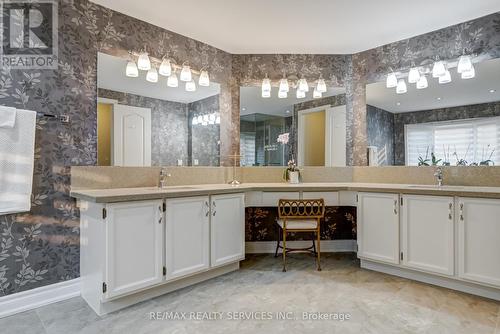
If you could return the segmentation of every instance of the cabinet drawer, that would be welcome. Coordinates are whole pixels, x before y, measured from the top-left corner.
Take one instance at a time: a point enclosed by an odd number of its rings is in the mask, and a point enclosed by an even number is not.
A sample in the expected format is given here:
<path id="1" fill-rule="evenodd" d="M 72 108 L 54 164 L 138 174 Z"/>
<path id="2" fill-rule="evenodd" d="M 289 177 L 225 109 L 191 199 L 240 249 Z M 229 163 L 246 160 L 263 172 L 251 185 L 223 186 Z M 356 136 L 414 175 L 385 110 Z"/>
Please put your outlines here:
<path id="1" fill-rule="evenodd" d="M 324 199 L 325 205 L 328 206 L 338 206 L 339 204 L 339 193 L 337 192 L 303 192 L 302 194 L 302 198 L 305 199 Z"/>
<path id="2" fill-rule="evenodd" d="M 299 192 L 263 192 L 262 197 L 262 206 L 275 207 L 277 207 L 279 199 L 299 199 Z"/>

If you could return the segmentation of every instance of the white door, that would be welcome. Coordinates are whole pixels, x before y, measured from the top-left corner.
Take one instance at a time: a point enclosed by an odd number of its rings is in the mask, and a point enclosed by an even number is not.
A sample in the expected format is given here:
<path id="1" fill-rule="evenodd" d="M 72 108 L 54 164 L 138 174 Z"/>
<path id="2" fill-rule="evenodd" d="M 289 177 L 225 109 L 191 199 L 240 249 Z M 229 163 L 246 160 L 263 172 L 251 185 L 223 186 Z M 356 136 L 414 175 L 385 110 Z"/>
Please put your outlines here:
<path id="1" fill-rule="evenodd" d="M 488 199 L 459 198 L 458 205 L 458 256 L 459 276 L 465 279 L 477 282 L 489 284 L 495 286 L 500 286 L 500 200 Z"/>
<path id="2" fill-rule="evenodd" d="M 163 215 L 162 200 L 143 201 L 107 204 L 106 209 L 107 217 L 105 222 L 106 226 L 106 273 L 105 282 L 107 286 L 106 299 L 127 294 L 160 283 L 163 279 Z"/>
<path id="3" fill-rule="evenodd" d="M 399 264 L 399 194 L 371 193 L 358 193 L 358 206 L 357 210 L 358 224 L 358 256 L 362 258 L 395 264 Z"/>
<path id="4" fill-rule="evenodd" d="M 113 165 L 118 166 L 151 166 L 151 110 L 147 108 L 134 107 L 125 105 L 115 104 L 113 110 Z"/>
<path id="5" fill-rule="evenodd" d="M 454 198 L 441 196 L 403 195 L 401 211 L 402 215 L 402 240 L 403 264 L 406 266 L 426 271 L 448 275 L 454 275 Z"/>
<path id="6" fill-rule="evenodd" d="M 209 219 L 210 209 L 208 196 L 201 196 L 199 197 L 194 197 L 170 199 L 166 199 L 166 258 L 167 280 L 201 271 L 209 268 L 209 240 L 210 236 Z"/>
<path id="7" fill-rule="evenodd" d="M 244 226 L 245 222 L 244 203 L 244 194 L 227 194 L 223 195 L 217 195 L 211 196 L 211 264 L 212 267 L 218 266 L 232 262 L 243 260 L 245 253 L 245 243 Z"/>

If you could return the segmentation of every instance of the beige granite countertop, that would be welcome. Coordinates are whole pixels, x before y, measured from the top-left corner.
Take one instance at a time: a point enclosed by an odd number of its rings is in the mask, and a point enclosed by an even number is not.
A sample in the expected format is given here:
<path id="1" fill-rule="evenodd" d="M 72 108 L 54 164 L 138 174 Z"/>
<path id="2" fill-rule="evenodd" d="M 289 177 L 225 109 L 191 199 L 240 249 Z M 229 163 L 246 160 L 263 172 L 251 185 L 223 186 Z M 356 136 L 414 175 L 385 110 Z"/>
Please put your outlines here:
<path id="1" fill-rule="evenodd" d="M 382 192 L 410 194 L 477 197 L 488 198 L 500 198 L 500 187 L 453 186 L 418 185 L 398 184 L 364 183 L 332 183 L 319 182 L 315 183 L 302 183 L 298 184 L 278 183 L 245 183 L 235 187 L 225 184 L 212 184 L 177 186 L 168 186 L 162 189 L 155 187 L 121 188 L 107 189 L 83 189 L 71 191 L 70 196 L 83 200 L 100 203 L 105 203 L 178 197 L 196 196 L 200 195 L 229 193 L 253 191 L 347 191 Z"/>

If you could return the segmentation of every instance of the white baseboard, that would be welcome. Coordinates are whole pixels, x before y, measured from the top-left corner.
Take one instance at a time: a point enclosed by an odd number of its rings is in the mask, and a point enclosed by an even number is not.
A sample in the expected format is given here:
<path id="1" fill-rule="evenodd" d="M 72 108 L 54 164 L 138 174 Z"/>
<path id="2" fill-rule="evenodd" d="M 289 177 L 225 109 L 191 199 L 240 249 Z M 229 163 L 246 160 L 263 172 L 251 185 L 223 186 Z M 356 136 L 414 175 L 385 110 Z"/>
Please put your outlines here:
<path id="1" fill-rule="evenodd" d="M 34 309 L 38 307 L 75 297 L 80 295 L 80 278 L 66 281 L 41 287 L 1 297 L 0 298 L 0 318 L 6 317 L 18 313 Z"/>
<path id="2" fill-rule="evenodd" d="M 356 240 L 321 240 L 321 252 L 352 252 L 356 251 Z M 265 253 L 274 253 L 276 249 L 276 241 L 259 241 L 255 242 L 245 242 L 245 249 L 246 253 L 250 254 Z M 287 245 L 292 248 L 303 248 L 311 246 L 311 241 L 288 241 Z"/>

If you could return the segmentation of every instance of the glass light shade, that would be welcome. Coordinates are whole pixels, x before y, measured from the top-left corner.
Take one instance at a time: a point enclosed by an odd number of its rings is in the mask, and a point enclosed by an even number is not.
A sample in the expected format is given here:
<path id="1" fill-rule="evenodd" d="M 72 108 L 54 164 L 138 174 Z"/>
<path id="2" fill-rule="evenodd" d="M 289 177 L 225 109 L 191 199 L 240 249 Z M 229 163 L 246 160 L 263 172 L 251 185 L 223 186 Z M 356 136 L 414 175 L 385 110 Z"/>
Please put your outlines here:
<path id="1" fill-rule="evenodd" d="M 322 93 L 320 92 L 316 89 L 314 89 L 313 92 L 313 98 L 320 98 L 322 97 Z"/>
<path id="2" fill-rule="evenodd" d="M 192 125 L 197 125 L 198 123 L 198 117 L 196 116 L 192 118 Z"/>
<path id="3" fill-rule="evenodd" d="M 418 69 L 418 68 L 414 68 L 416 67 L 410 69 L 408 77 L 408 82 L 414 84 L 412 83 L 417 83 L 420 78 L 420 73 Z"/>
<path id="4" fill-rule="evenodd" d="M 424 89 L 428 87 L 428 83 L 427 79 L 425 75 L 421 75 L 420 78 L 416 84 L 416 88 L 419 89 Z"/>
<path id="5" fill-rule="evenodd" d="M 441 76 L 445 75 L 446 71 L 445 63 L 442 61 L 436 61 L 433 66 L 432 72 L 432 76 L 435 78 L 441 77 Z"/>
<path id="6" fill-rule="evenodd" d="M 280 98 L 287 98 L 287 92 L 285 91 L 279 91 L 278 96 Z"/>
<path id="7" fill-rule="evenodd" d="M 450 70 L 446 70 L 445 75 L 439 77 L 439 84 L 444 84 L 448 83 L 452 81 L 450 72 L 448 71 Z"/>
<path id="8" fill-rule="evenodd" d="M 221 115 L 217 114 L 215 122 L 216 124 L 220 124 L 220 116 Z"/>
<path id="9" fill-rule="evenodd" d="M 299 84 L 298 89 L 304 92 L 308 92 L 309 90 L 309 86 L 306 79 L 304 78 L 303 78 L 299 80 Z"/>
<path id="10" fill-rule="evenodd" d="M 186 82 L 185 86 L 185 90 L 189 92 L 193 92 L 196 91 L 196 85 L 194 81 L 192 80 L 188 82 Z"/>
<path id="11" fill-rule="evenodd" d="M 197 118 L 197 122 L 198 124 L 202 124 L 203 122 L 203 116 L 201 115 L 200 114 Z"/>
<path id="12" fill-rule="evenodd" d="M 271 90 L 271 83 L 270 79 L 266 78 L 264 78 L 262 82 L 262 92 L 270 92 Z"/>
<path id="13" fill-rule="evenodd" d="M 395 88 L 397 85 L 397 77 L 395 73 L 391 73 L 387 76 L 386 83 L 386 87 L 389 88 Z"/>
<path id="14" fill-rule="evenodd" d="M 206 126 L 207 124 L 208 126 L 209 118 L 207 114 L 206 114 L 202 116 L 204 117 L 203 118 L 202 125 Z"/>
<path id="15" fill-rule="evenodd" d="M 183 81 L 188 82 L 192 80 L 192 75 L 190 67 L 188 65 L 184 65 L 181 71 L 180 76 L 180 80 Z"/>
<path id="16" fill-rule="evenodd" d="M 137 66 L 134 61 L 130 61 L 127 63 L 126 70 L 126 76 L 129 77 L 138 77 L 138 75 L 139 75 Z"/>
<path id="17" fill-rule="evenodd" d="M 399 79 L 397 84 L 396 91 L 397 94 L 403 94 L 407 92 L 407 88 L 406 83 L 404 79 Z"/>
<path id="18" fill-rule="evenodd" d="M 306 96 L 306 92 L 299 89 L 297 89 L 296 94 L 296 98 L 298 99 L 305 98 Z"/>
<path id="19" fill-rule="evenodd" d="M 157 83 L 158 81 L 158 73 L 155 67 L 153 67 L 149 69 L 146 76 L 146 80 L 153 83 Z"/>
<path id="20" fill-rule="evenodd" d="M 473 66 L 472 61 L 470 56 L 466 55 L 462 55 L 459 59 L 457 68 L 457 72 L 461 74 L 462 73 L 470 71 Z"/>
<path id="21" fill-rule="evenodd" d="M 163 76 L 170 76 L 172 72 L 172 69 L 171 64 L 169 59 L 163 59 L 161 64 L 159 68 L 159 74 Z"/>
<path id="22" fill-rule="evenodd" d="M 199 85 L 202 86 L 208 87 L 210 84 L 209 76 L 207 71 L 203 70 L 200 75 L 199 80 Z"/>
<path id="23" fill-rule="evenodd" d="M 265 98 L 270 98 L 271 96 L 271 91 L 269 90 L 264 91 L 263 89 L 262 93 L 262 97 Z"/>
<path id="24" fill-rule="evenodd" d="M 213 125 L 214 123 L 215 125 L 216 117 L 214 113 L 213 113 L 209 115 L 209 124 Z"/>
<path id="25" fill-rule="evenodd" d="M 461 78 L 464 79 L 470 79 L 475 77 L 475 70 L 473 65 L 470 70 L 465 72 L 461 73 Z"/>
<path id="26" fill-rule="evenodd" d="M 138 58 L 138 64 L 137 62 L 138 69 L 143 70 L 149 70 L 151 67 L 151 62 L 149 58 L 148 53 L 144 52 L 140 54 Z"/>
<path id="27" fill-rule="evenodd" d="M 327 91 L 327 89 L 325 81 L 323 78 L 320 78 L 318 81 L 316 89 L 318 92 L 323 93 Z"/>
<path id="28" fill-rule="evenodd" d="M 172 87 L 178 87 L 178 79 L 176 74 L 174 73 L 172 73 L 168 78 L 167 82 L 167 86 Z"/>
<path id="29" fill-rule="evenodd" d="M 289 91 L 289 87 L 288 80 L 285 78 L 284 78 L 280 80 L 279 89 L 280 94 L 282 92 L 287 93 Z"/>

